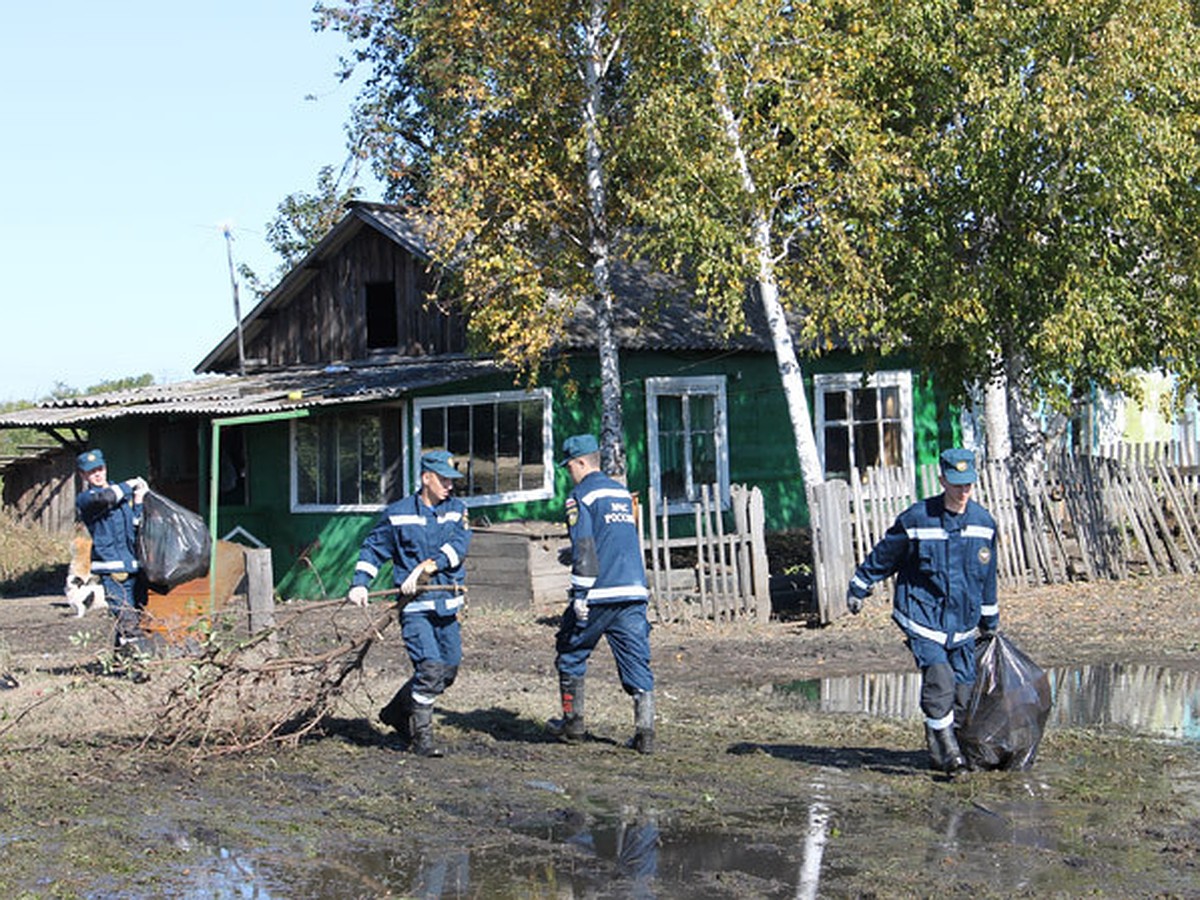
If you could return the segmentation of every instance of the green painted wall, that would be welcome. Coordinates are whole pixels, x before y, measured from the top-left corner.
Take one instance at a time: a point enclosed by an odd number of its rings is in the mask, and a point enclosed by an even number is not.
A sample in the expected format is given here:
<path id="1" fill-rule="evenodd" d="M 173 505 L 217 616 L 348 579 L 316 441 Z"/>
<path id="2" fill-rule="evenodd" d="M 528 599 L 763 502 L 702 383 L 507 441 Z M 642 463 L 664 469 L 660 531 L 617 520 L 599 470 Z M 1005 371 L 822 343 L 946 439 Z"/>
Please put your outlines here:
<path id="1" fill-rule="evenodd" d="M 656 376 L 724 376 L 726 380 L 731 482 L 758 486 L 763 492 L 770 530 L 779 531 L 807 526 L 808 516 L 790 425 L 773 358 L 763 354 L 626 354 L 622 359 L 629 487 L 645 496 L 647 481 L 645 378 Z M 290 422 L 280 420 L 246 427 L 249 501 L 245 506 L 221 506 L 218 512 L 218 536 L 239 525 L 271 548 L 280 596 L 314 598 L 341 596 L 348 586 L 361 542 L 376 520 L 375 514 L 290 513 Z M 600 396 L 597 361 L 591 356 L 572 360 L 554 382 L 553 419 L 556 446 L 567 434 L 599 430 Z M 147 426 L 143 420 L 132 418 L 93 428 L 93 445 L 103 447 L 117 478 L 147 472 Z M 935 462 L 939 449 L 957 438 L 957 422 L 948 411 L 939 412 L 938 398 L 928 383 L 914 384 L 914 439 L 917 464 Z M 551 500 L 495 508 L 477 507 L 472 510 L 495 521 L 523 519 L 561 520 L 570 478 L 556 467 L 556 496 Z M 813 373 L 854 371 L 860 364 L 848 356 L 835 354 L 805 365 L 809 386 Z M 497 378 L 454 385 L 454 394 L 513 389 L 510 380 Z M 207 516 L 207 452 L 201 455 L 201 514 Z M 687 534 L 692 524 L 691 517 L 678 517 L 672 533 Z M 902 360 L 881 361 L 879 369 L 907 368 Z M 201 445 L 207 449 L 210 428 L 205 423 L 200 432 Z M 377 586 L 390 584 L 387 573 L 381 573 Z M 444 389 L 425 392 L 431 396 L 448 392 Z"/>

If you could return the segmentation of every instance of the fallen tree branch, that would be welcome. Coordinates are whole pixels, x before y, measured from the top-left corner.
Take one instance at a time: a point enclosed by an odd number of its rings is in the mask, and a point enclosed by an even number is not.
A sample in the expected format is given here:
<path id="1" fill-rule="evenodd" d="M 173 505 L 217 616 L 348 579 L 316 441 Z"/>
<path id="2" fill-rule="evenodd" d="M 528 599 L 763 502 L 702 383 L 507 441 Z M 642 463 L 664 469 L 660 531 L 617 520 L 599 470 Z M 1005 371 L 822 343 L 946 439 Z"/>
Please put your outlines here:
<path id="1" fill-rule="evenodd" d="M 200 656 L 189 661 L 189 676 L 169 691 L 154 730 L 141 742 L 143 747 L 152 744 L 170 749 L 189 745 L 197 757 L 238 753 L 274 743 L 295 743 L 318 727 L 331 712 L 350 677 L 361 672 L 368 651 L 396 618 L 401 602 L 390 603 L 378 610 L 357 608 L 341 600 L 301 602 L 274 626 L 226 647 L 213 637 L 203 646 Z M 362 625 L 345 633 L 346 614 Z M 333 634 L 333 646 L 319 646 Z M 397 592 L 387 591 L 375 595 L 391 596 Z M 333 612 L 344 614 L 335 620 Z"/>

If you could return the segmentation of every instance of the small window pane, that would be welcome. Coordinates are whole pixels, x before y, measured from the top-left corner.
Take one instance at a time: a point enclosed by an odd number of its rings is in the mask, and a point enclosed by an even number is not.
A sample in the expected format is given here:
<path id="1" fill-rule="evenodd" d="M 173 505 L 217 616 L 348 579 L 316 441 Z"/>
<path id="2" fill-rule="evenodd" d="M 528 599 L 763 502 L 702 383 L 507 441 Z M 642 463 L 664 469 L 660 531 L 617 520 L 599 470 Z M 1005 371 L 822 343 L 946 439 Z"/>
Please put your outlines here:
<path id="1" fill-rule="evenodd" d="M 882 410 L 882 417 L 886 419 L 899 419 L 901 415 L 899 389 L 893 386 L 880 389 L 880 399 Z"/>
<path id="2" fill-rule="evenodd" d="M 843 426 L 826 426 L 824 433 L 825 465 L 827 476 L 848 478 L 850 471 L 849 444 L 849 430 Z"/>
<path id="3" fill-rule="evenodd" d="M 693 432 L 712 432 L 716 426 L 715 399 L 711 394 L 694 394 L 689 397 L 689 409 L 688 422 L 689 430 Z"/>
<path id="4" fill-rule="evenodd" d="M 854 418 L 857 422 L 878 420 L 877 408 L 877 394 L 874 388 L 858 389 L 853 391 L 853 408 Z"/>
<path id="5" fill-rule="evenodd" d="M 879 465 L 880 459 L 879 433 L 877 424 L 871 423 L 854 425 L 854 453 L 855 465 L 861 470 Z"/>
<path id="6" fill-rule="evenodd" d="M 886 422 L 883 427 L 884 445 L 884 465 L 897 467 L 903 465 L 902 427 L 900 422 Z"/>
<path id="7" fill-rule="evenodd" d="M 847 394 L 842 391 L 835 391 L 824 394 L 824 412 L 826 421 L 844 421 L 848 418 Z"/>
<path id="8" fill-rule="evenodd" d="M 364 416 L 361 421 L 360 431 L 361 439 L 360 445 L 358 498 L 356 502 L 363 504 L 377 504 L 382 502 L 383 464 L 381 422 L 379 418 L 374 416 Z"/>
<path id="9" fill-rule="evenodd" d="M 693 481 L 696 485 L 715 484 L 717 480 L 717 459 L 715 439 L 711 431 L 703 432 L 697 431 L 692 436 Z"/>

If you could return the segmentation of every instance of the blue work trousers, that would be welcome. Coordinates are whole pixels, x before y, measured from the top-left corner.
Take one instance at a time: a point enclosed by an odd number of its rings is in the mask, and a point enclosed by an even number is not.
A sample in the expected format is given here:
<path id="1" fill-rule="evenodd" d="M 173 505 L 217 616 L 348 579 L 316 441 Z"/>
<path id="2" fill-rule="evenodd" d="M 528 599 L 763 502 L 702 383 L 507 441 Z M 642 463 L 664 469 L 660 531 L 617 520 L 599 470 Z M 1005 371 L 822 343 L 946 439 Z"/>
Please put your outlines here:
<path id="1" fill-rule="evenodd" d="M 556 667 L 560 675 L 583 679 L 586 673 L 588 659 L 602 636 L 606 637 L 613 654 L 622 688 L 630 695 L 653 690 L 654 681 L 650 666 L 649 624 L 646 601 L 637 600 L 622 603 L 598 604 L 590 606 L 587 619 L 581 622 L 576 617 L 573 604 L 568 604 L 556 640 Z"/>
<path id="2" fill-rule="evenodd" d="M 412 685 L 414 700 L 423 705 L 431 704 L 434 698 L 444 692 L 455 680 L 462 656 L 461 631 L 456 615 L 442 616 L 431 611 L 402 614 L 401 620 L 403 640 L 414 670 Z"/>

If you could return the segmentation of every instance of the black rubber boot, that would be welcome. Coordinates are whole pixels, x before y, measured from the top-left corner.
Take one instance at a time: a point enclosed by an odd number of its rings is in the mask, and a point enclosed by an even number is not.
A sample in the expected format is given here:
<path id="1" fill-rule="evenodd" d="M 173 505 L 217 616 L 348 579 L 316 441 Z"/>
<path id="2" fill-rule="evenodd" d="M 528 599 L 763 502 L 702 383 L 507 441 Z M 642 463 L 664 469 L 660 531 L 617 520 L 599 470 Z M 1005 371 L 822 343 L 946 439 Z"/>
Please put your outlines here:
<path id="1" fill-rule="evenodd" d="M 430 758 L 440 758 L 445 754 L 433 744 L 433 727 L 432 722 L 433 706 L 414 703 L 409 718 L 409 729 L 411 733 L 411 739 L 409 745 L 409 751 L 420 756 Z"/>
<path id="2" fill-rule="evenodd" d="M 154 648 L 149 636 L 142 631 L 140 611 L 132 607 L 120 607 L 116 614 L 116 631 L 114 639 L 114 670 L 116 674 L 125 676 L 137 683 L 145 683 L 150 677 L 145 666 L 146 660 L 154 655 Z"/>
<path id="3" fill-rule="evenodd" d="M 409 720 L 413 710 L 412 689 L 412 680 L 406 682 L 385 707 L 379 711 L 379 717 L 382 723 L 394 729 L 406 743 L 411 741 L 412 734 L 409 725 Z"/>
<path id="4" fill-rule="evenodd" d="M 547 722 L 547 732 L 563 743 L 577 743 L 585 739 L 586 731 L 584 720 L 584 679 L 560 675 L 560 692 L 563 714 L 560 719 L 552 719 Z"/>
<path id="5" fill-rule="evenodd" d="M 628 743 L 629 747 L 643 754 L 649 754 L 653 752 L 655 735 L 654 724 L 654 696 L 653 691 L 643 691 L 634 695 L 634 705 L 635 733 Z"/>
<path id="6" fill-rule="evenodd" d="M 940 729 L 934 729 L 926 723 L 926 737 L 931 759 L 931 768 L 953 775 L 968 771 L 967 763 L 960 749 L 952 726 Z"/>

